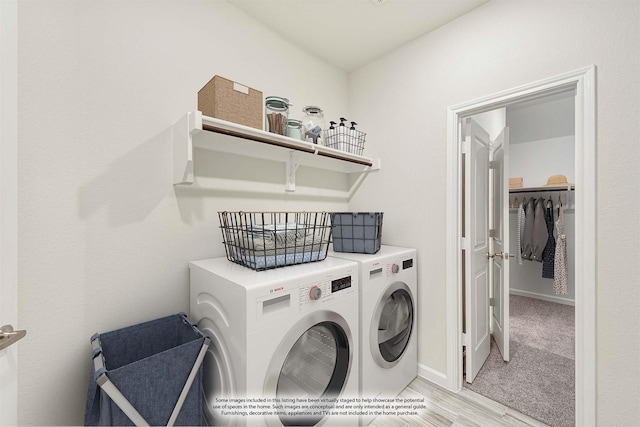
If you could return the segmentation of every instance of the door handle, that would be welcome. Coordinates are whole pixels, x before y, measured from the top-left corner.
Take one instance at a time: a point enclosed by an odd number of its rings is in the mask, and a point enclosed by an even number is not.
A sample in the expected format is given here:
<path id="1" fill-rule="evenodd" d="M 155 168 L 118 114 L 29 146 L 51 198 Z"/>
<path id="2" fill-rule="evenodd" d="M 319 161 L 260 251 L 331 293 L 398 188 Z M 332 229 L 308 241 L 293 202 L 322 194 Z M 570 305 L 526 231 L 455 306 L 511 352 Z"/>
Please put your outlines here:
<path id="1" fill-rule="evenodd" d="M 27 331 L 23 330 L 14 331 L 13 327 L 10 325 L 5 325 L 0 328 L 0 351 L 3 350 L 21 339 L 26 335 Z"/>
<path id="2" fill-rule="evenodd" d="M 503 252 L 499 252 L 501 253 L 493 253 L 495 254 L 487 253 L 486 256 L 489 259 L 496 257 L 504 259 L 502 260 L 507 260 L 510 258 L 514 257 L 515 255 Z"/>
<path id="3" fill-rule="evenodd" d="M 507 260 L 510 258 L 514 257 L 516 255 L 510 254 L 507 252 L 503 252 L 494 254 L 496 257 L 499 257 L 503 259 L 503 260 Z"/>

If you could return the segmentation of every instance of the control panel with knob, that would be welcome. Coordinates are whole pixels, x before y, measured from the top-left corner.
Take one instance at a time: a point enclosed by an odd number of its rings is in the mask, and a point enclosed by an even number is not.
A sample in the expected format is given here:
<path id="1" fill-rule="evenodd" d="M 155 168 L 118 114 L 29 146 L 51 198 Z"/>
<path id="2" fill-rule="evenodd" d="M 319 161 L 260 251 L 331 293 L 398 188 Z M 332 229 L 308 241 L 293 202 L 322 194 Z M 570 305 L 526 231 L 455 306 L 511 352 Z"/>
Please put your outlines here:
<path id="1" fill-rule="evenodd" d="M 391 267 L 392 274 L 393 273 L 395 274 L 398 273 L 400 269 L 398 264 L 393 263 Z"/>
<path id="2" fill-rule="evenodd" d="M 318 286 L 312 286 L 309 290 L 309 296 L 310 300 L 318 300 L 321 298 L 322 294 L 322 289 Z"/>

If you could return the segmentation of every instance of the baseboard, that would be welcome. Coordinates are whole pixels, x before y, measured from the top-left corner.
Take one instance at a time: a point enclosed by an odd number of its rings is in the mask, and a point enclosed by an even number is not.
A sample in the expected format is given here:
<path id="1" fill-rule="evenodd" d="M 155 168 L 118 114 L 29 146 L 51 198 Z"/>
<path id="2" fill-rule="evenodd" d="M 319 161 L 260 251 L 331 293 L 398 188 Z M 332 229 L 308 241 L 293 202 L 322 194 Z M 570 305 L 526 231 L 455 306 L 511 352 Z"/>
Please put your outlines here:
<path id="1" fill-rule="evenodd" d="M 422 378 L 446 389 L 449 389 L 449 387 L 447 375 L 441 372 L 437 371 L 422 364 L 418 363 L 418 375 Z"/>
<path id="2" fill-rule="evenodd" d="M 541 294 L 533 292 L 521 290 L 510 288 L 509 293 L 511 294 L 533 298 L 548 301 L 566 305 L 575 306 L 575 300 L 569 298 L 565 298 L 551 295 Z"/>

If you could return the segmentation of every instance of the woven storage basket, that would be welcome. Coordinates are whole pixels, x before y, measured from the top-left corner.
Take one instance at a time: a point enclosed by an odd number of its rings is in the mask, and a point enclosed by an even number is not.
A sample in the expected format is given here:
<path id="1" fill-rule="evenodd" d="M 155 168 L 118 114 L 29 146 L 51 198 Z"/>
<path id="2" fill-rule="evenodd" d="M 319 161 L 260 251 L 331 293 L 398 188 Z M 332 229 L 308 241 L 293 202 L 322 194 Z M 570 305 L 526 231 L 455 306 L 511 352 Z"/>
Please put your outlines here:
<path id="1" fill-rule="evenodd" d="M 214 76 L 198 93 L 198 108 L 204 115 L 263 130 L 263 119 L 262 114 L 263 96 L 262 92 L 251 88 L 228 79 L 218 76 Z"/>

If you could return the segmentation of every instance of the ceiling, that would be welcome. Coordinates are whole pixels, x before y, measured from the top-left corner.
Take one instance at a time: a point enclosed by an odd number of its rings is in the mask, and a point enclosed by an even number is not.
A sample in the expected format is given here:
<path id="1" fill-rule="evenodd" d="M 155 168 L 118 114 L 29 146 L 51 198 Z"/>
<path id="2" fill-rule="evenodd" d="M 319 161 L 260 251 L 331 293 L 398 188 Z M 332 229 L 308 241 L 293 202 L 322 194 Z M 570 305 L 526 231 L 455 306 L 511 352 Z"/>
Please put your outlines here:
<path id="1" fill-rule="evenodd" d="M 489 0 L 226 0 L 235 6 L 311 54 L 345 71 L 352 71 L 449 22 L 488 1 Z"/>

